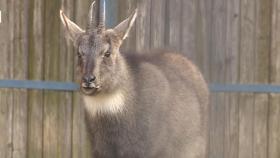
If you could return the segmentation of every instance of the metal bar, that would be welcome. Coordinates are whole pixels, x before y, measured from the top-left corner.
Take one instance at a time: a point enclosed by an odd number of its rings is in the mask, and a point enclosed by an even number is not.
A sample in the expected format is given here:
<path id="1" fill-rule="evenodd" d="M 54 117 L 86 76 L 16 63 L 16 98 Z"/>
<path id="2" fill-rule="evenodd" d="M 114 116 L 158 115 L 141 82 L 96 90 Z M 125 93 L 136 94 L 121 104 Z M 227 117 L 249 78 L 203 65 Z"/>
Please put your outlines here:
<path id="1" fill-rule="evenodd" d="M 0 80 L 0 88 L 16 88 L 33 89 L 46 90 L 67 91 L 75 91 L 79 89 L 79 85 L 74 83 L 68 82 L 64 82 L 44 81 L 40 81 L 20 80 Z M 210 84 L 209 87 L 210 91 L 215 92 L 213 93 L 228 92 L 233 92 L 252 93 L 280 93 L 280 85 L 276 85 L 256 84 Z"/>
<path id="2" fill-rule="evenodd" d="M 212 92 L 235 92 L 252 93 L 280 93 L 280 85 L 276 85 L 258 84 L 211 84 L 210 83 L 209 88 Z"/>
<path id="3" fill-rule="evenodd" d="M 115 1 L 117 0 L 106 0 L 106 24 L 107 28 L 112 28 L 116 26 L 118 22 L 118 2 Z"/>
<path id="4" fill-rule="evenodd" d="M 69 82 L 62 82 L 44 81 L 38 81 L 20 80 L 0 80 L 0 88 L 18 88 L 31 89 L 48 90 L 65 91 L 75 91 L 79 89 L 79 87 L 77 84 Z"/>

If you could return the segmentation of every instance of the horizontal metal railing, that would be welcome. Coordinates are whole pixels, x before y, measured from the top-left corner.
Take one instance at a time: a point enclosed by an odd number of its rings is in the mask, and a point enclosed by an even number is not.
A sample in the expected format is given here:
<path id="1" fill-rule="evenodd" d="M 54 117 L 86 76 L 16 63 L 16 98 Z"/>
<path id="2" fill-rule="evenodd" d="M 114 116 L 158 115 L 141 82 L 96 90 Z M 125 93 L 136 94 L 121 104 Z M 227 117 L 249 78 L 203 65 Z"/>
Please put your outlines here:
<path id="1" fill-rule="evenodd" d="M 19 88 L 30 89 L 47 90 L 64 91 L 74 91 L 79 89 L 79 87 L 77 84 L 70 82 L 63 82 L 45 81 L 41 81 L 23 80 L 0 80 L 0 88 Z"/>
<path id="2" fill-rule="evenodd" d="M 0 80 L 0 88 L 17 88 L 32 89 L 45 90 L 66 91 L 75 91 L 79 89 L 79 85 L 75 83 L 69 82 L 64 82 L 46 81 L 42 81 L 22 80 Z M 253 93 L 280 93 L 280 85 L 259 84 L 210 84 L 209 87 L 210 91 L 218 93 L 221 92 L 234 92 Z"/>

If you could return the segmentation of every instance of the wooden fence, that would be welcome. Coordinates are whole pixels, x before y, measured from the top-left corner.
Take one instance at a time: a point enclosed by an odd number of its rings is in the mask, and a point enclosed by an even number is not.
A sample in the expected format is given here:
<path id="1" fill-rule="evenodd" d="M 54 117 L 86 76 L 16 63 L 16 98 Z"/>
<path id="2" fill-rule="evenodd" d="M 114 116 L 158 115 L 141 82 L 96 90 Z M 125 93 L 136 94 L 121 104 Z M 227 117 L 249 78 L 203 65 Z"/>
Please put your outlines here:
<path id="1" fill-rule="evenodd" d="M 280 84 L 280 1 L 276 0 L 114 0 L 107 0 L 116 3 L 113 22 L 122 20 L 137 7 L 140 11 L 136 24 L 129 37 L 122 49 L 134 49 L 139 50 L 153 48 L 165 48 L 172 49 L 182 52 L 198 65 L 209 83 L 251 83 Z M 0 26 L 0 79 L 41 80 L 68 81 L 75 81 L 75 52 L 70 42 L 65 40 L 58 15 L 60 7 L 76 22 L 82 26 L 86 26 L 86 18 L 90 0 L 0 0 L 0 9 L 2 13 L 2 22 Z M 83 121 L 83 107 L 78 93 L 16 89 L 0 89 L 0 158 L 89 158 L 90 149 Z M 209 136 L 210 144 L 209 158 L 280 158 L 280 94 L 232 93 L 212 93 L 211 98 L 211 116 Z"/>

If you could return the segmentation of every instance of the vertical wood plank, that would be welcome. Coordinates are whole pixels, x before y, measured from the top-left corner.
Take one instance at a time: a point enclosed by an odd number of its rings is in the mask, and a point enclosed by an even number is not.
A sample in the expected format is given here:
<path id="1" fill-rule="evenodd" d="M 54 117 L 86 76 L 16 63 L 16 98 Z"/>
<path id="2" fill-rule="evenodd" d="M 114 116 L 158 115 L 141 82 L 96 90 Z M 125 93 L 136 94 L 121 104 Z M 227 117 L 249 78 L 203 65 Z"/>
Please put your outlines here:
<path id="1" fill-rule="evenodd" d="M 60 1 L 44 1 L 44 60 L 44 80 L 59 80 L 59 57 L 60 39 L 59 37 L 60 33 L 59 28 L 60 30 L 60 20 L 58 15 L 60 7 Z M 59 140 L 58 135 L 59 129 L 58 119 L 59 115 L 58 111 L 59 107 L 59 93 L 52 91 L 44 91 L 44 118 L 43 122 L 44 126 L 43 131 L 44 136 L 43 141 L 43 158 L 50 158 L 57 157 L 59 149 L 58 148 L 58 142 Z"/>
<path id="2" fill-rule="evenodd" d="M 269 135 L 268 149 L 268 157 L 271 158 L 278 158 L 280 155 L 280 149 L 279 151 L 280 145 L 279 135 L 280 131 L 280 122 L 279 124 L 280 116 L 280 109 L 279 105 L 280 99 L 280 95 L 278 94 L 271 94 L 270 96 L 269 113 L 268 111 L 269 123 L 269 127 L 268 125 L 269 130 L 268 131 Z M 276 60 L 279 59 L 278 55 L 273 54 L 271 59 L 276 61 L 272 62 L 275 63 L 277 63 Z M 279 79 L 275 80 L 275 78 L 273 78 L 271 83 L 275 83 L 279 84 Z M 275 70 L 279 70 L 279 68 L 275 68 L 280 64 L 276 64 L 277 65 L 274 65 L 272 69 Z"/>
<path id="3" fill-rule="evenodd" d="M 233 158 L 238 158 L 239 150 L 239 113 L 238 94 L 233 93 L 231 94 L 226 94 L 225 99 L 225 132 L 224 153 L 224 157 Z"/>
<path id="4" fill-rule="evenodd" d="M 182 51 L 189 59 L 195 63 L 199 63 L 196 61 L 198 60 L 197 58 L 198 54 L 196 44 L 200 45 L 199 44 L 197 40 L 198 31 L 199 26 L 198 21 L 199 20 L 197 14 L 197 6 L 199 1 L 195 0 L 183 0 L 181 6 L 182 4 L 182 11 L 181 9 L 182 18 L 180 21 L 182 22 L 181 27 L 182 25 L 182 30 L 181 32 L 182 36 L 181 43 Z"/>
<path id="5" fill-rule="evenodd" d="M 280 122 L 279 124 L 280 116 L 280 109 L 279 105 L 280 99 L 280 95 L 278 94 L 272 94 L 270 95 L 271 101 L 270 99 L 269 114 L 269 124 L 268 129 L 269 127 L 268 133 L 269 131 L 268 153 L 268 157 L 271 158 L 278 158 L 280 155 L 280 149 L 279 151 L 280 145 L 279 135 L 280 131 Z M 273 56 L 273 58 L 279 58 L 276 54 L 276 56 L 271 55 Z M 273 69 L 275 70 L 275 66 Z M 275 80 L 273 79 L 273 81 L 277 81 Z M 279 79 L 277 82 L 279 83 Z"/>
<path id="6" fill-rule="evenodd" d="M 210 41 L 211 35 L 211 16 L 210 11 L 211 13 L 212 8 L 211 4 L 212 2 L 208 0 L 198 0 L 197 3 L 197 12 L 196 29 L 197 33 L 196 42 L 197 42 L 196 46 L 196 50 L 197 56 L 200 58 L 196 58 L 196 63 L 197 65 L 200 69 L 206 81 L 209 82 L 210 80 L 210 57 L 211 39 Z"/>
<path id="7" fill-rule="evenodd" d="M 141 50 L 146 50 L 150 48 L 150 18 L 151 4 L 151 0 L 137 0 L 138 15 L 136 23 L 136 48 L 138 51 Z"/>
<path id="8" fill-rule="evenodd" d="M 89 140 L 87 137 L 87 133 L 84 120 L 84 107 L 83 109 L 84 104 L 83 101 L 82 101 L 79 93 L 75 93 L 74 95 L 73 106 L 73 133 L 72 153 L 72 157 L 75 158 L 90 158 L 91 156 L 91 149 Z"/>
<path id="9" fill-rule="evenodd" d="M 241 30 L 240 63 L 240 68 L 239 72 L 240 78 L 240 83 L 246 84 L 247 83 L 254 83 L 255 70 L 254 65 L 255 67 L 255 47 L 256 39 L 255 41 L 256 36 L 255 32 L 256 18 L 255 11 L 256 13 L 256 1 L 241 0 Z M 250 93 L 245 94 L 240 94 L 239 106 L 239 124 L 240 122 L 239 131 L 239 158 L 253 158 L 253 130 L 254 100 L 254 94 Z"/>
<path id="10" fill-rule="evenodd" d="M 172 1 L 168 1 L 167 4 L 167 25 L 166 29 L 168 33 L 167 34 L 166 40 L 165 42 L 168 48 L 169 48 L 176 51 L 180 51 L 181 49 L 181 16 L 182 4 L 182 0 L 174 0 Z"/>
<path id="11" fill-rule="evenodd" d="M 280 19 L 279 21 L 280 13 L 280 2 L 276 0 L 272 0 L 272 18 L 271 37 L 272 35 L 271 42 L 271 48 L 270 65 L 271 69 L 270 73 L 271 80 L 271 84 L 279 84 L 280 82 L 280 47 L 279 42 L 280 44 Z M 268 132 L 269 136 L 268 149 L 268 158 L 276 158 L 280 157 L 280 141 L 279 137 L 280 133 L 280 108 L 279 104 L 280 100 L 280 95 L 278 94 L 271 94 L 270 97 L 269 114 L 269 121 Z"/>
<path id="12" fill-rule="evenodd" d="M 212 0 L 212 11 L 208 14 L 212 14 L 211 20 L 212 24 L 211 25 L 211 34 L 210 63 L 211 63 L 210 68 L 210 81 L 216 83 L 224 83 L 225 77 L 225 69 L 224 65 L 225 59 L 226 43 L 225 44 L 226 36 L 226 28 L 224 24 L 226 23 L 226 1 L 222 0 Z M 210 149 L 209 158 L 219 158 L 223 157 L 224 153 L 224 134 L 225 119 L 224 121 L 225 115 L 225 93 L 221 93 L 217 94 L 212 94 L 211 98 L 210 117 Z"/>
<path id="13" fill-rule="evenodd" d="M 210 81 L 210 62 L 211 56 L 210 51 L 211 45 L 210 41 L 212 29 L 211 24 L 211 16 L 210 11 L 212 10 L 212 6 L 210 5 L 212 2 L 208 0 L 198 0 L 197 3 L 197 11 L 196 27 L 197 35 L 196 40 L 199 44 L 196 44 L 196 50 L 200 59 L 196 61 L 197 66 L 199 67 L 207 83 L 208 82 Z M 209 103 L 208 114 L 208 142 L 207 155 L 206 157 L 208 158 L 210 154 L 210 124 L 210 113 L 211 105 L 213 105 Z"/>
<path id="14" fill-rule="evenodd" d="M 118 24 L 122 21 L 126 19 L 127 17 L 133 13 L 133 12 L 137 7 L 137 0 L 116 0 L 118 1 L 114 3 L 118 3 L 118 20 L 117 24 Z M 135 50 L 136 48 L 136 27 L 137 22 L 135 22 L 135 23 L 132 29 L 131 29 L 129 34 L 127 38 L 124 42 L 121 47 L 121 51 L 124 50 Z M 137 16 L 136 21 L 138 21 L 139 16 L 138 18 Z M 139 8 L 138 9 L 139 11 Z"/>
<path id="15" fill-rule="evenodd" d="M 269 80 L 270 45 L 271 34 L 271 4 L 272 0 L 256 0 L 256 40 L 255 65 L 255 83 L 264 83 L 268 84 Z M 268 94 L 255 94 L 254 121 L 253 127 L 254 125 L 253 150 L 253 158 L 267 158 L 268 150 L 267 152 L 268 142 L 268 128 L 267 130 L 268 124 L 268 105 L 269 101 Z"/>
<path id="16" fill-rule="evenodd" d="M 227 0 L 227 10 L 226 33 L 226 41 L 225 64 L 225 82 L 228 83 L 234 84 L 238 83 L 239 77 L 239 66 L 238 68 L 239 63 L 240 31 L 240 0 Z M 239 138 L 238 140 L 239 134 L 239 111 L 238 98 L 238 94 L 234 93 L 225 95 L 225 128 L 224 151 L 224 157 L 231 158 L 238 158 L 238 146 Z"/>
<path id="17" fill-rule="evenodd" d="M 90 146 L 85 127 L 84 118 L 84 103 L 82 102 L 80 94 L 77 92 L 78 93 L 74 93 L 73 104 L 73 120 L 72 124 L 73 128 L 72 135 L 72 157 L 75 158 L 89 158 L 91 157 Z M 92 1 L 91 0 L 87 0 L 85 1 L 75 1 L 75 15 L 73 19 L 72 20 L 77 23 L 77 24 L 83 28 L 85 28 L 87 24 L 87 19 L 89 8 L 90 5 Z M 75 73 L 74 78 L 77 83 L 79 79 L 76 72 Z M 77 59 L 75 56 L 75 67 L 77 64 Z"/>
<path id="18" fill-rule="evenodd" d="M 151 35 L 151 48 L 164 48 L 165 46 L 165 42 L 164 44 L 166 33 L 165 33 L 166 13 L 166 0 L 152 0 L 151 3 L 151 8 L 152 6 L 151 13 Z"/>
<path id="19" fill-rule="evenodd" d="M 30 0 L 29 7 L 34 9 L 29 9 L 29 39 L 28 46 L 29 50 L 28 59 L 28 79 L 33 80 L 43 80 L 43 2 L 39 0 Z M 27 158 L 42 158 L 43 154 L 43 113 L 43 92 L 38 90 L 30 90 L 28 94 L 28 131 Z"/>
<path id="20" fill-rule="evenodd" d="M 13 38 L 14 51 L 12 52 L 14 61 L 13 66 L 13 78 L 19 80 L 23 80 L 27 79 L 28 57 L 28 26 L 28 0 L 21 1 L 15 1 L 14 6 L 15 4 L 15 13 L 13 18 L 15 19 L 13 27 L 14 27 L 14 40 Z M 13 112 L 13 158 L 26 158 L 27 132 L 27 90 L 23 90 L 15 89 L 13 92 L 13 105 L 14 103 Z"/>
<path id="21" fill-rule="evenodd" d="M 0 0 L 0 4 L 2 13 L 2 22 L 0 25 L 0 30 L 1 38 L 0 37 L 1 56 L 0 60 L 1 64 L 3 64 L 0 68 L 0 78 L 2 79 L 11 78 L 12 76 L 11 69 L 14 67 L 10 66 L 11 62 L 11 54 L 13 47 L 12 43 L 13 39 L 13 13 L 14 15 L 13 8 L 13 2 L 8 2 L 8 4 L 6 0 Z M 12 90 L 6 89 L 1 89 L 0 92 L 0 148 L 0 157 L 7 158 L 12 158 L 12 151 L 13 147 L 12 136 L 12 127 L 13 105 Z"/>
<path id="22" fill-rule="evenodd" d="M 267 134 L 268 128 L 267 130 L 268 124 L 268 94 L 257 94 L 256 96 L 255 94 L 255 99 L 254 118 L 254 125 L 253 123 L 254 129 L 254 137 L 253 152 L 254 158 L 267 158 L 268 150 L 267 146 L 268 144 Z"/>
<path id="23" fill-rule="evenodd" d="M 63 158 L 67 158 L 72 157 L 72 106 L 73 100 L 72 93 L 70 92 L 66 92 L 64 93 L 60 93 L 59 96 L 59 104 L 58 113 L 59 111 L 58 120 L 59 127 L 58 132 L 58 157 Z M 65 40 L 65 33 L 62 27 L 60 27 L 61 31 L 60 32 L 60 43 L 59 60 L 60 58 L 59 67 L 59 80 L 64 81 L 70 82 L 73 81 L 73 73 L 75 69 L 74 60 L 74 55 L 72 43 L 68 40 Z M 61 3 L 62 10 L 64 10 L 67 15 L 71 17 L 73 17 L 74 13 L 74 9 L 75 5 L 73 0 L 62 0 Z"/>

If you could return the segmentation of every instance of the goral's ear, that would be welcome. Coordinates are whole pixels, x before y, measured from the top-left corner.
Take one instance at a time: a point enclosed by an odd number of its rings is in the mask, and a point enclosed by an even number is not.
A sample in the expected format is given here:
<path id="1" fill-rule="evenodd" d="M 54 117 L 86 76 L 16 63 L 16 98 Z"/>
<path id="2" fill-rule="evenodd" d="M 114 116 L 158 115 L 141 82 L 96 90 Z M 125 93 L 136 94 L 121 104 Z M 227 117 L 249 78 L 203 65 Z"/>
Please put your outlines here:
<path id="1" fill-rule="evenodd" d="M 126 39 L 130 30 L 132 27 L 136 19 L 137 15 L 137 9 L 136 9 L 133 14 L 128 17 L 128 18 L 123 21 L 118 25 L 114 28 L 114 31 L 119 35 L 122 40 Z"/>
<path id="2" fill-rule="evenodd" d="M 78 26 L 78 25 L 73 22 L 64 14 L 62 10 L 60 10 L 60 18 L 63 24 L 65 31 L 70 39 L 75 43 L 81 34 L 85 32 L 85 31 Z"/>

